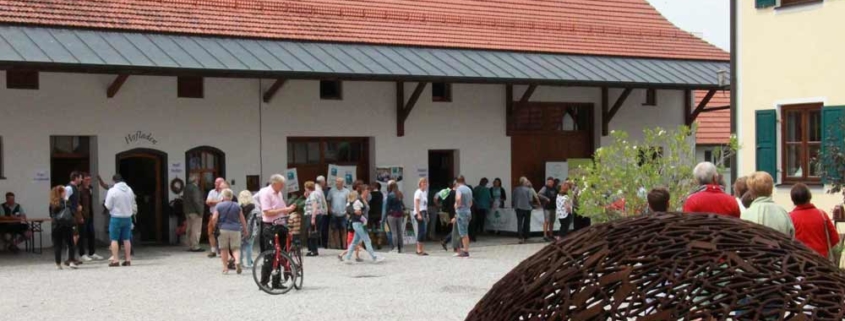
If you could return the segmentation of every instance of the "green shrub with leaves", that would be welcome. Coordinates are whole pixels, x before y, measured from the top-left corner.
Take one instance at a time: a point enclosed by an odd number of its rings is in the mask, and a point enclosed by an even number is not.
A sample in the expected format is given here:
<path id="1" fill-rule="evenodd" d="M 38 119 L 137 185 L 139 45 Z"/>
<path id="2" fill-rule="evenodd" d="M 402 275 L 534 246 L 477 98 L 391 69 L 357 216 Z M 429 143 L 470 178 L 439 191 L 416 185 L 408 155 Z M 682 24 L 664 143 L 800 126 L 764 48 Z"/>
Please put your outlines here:
<path id="1" fill-rule="evenodd" d="M 692 134 L 695 130 L 686 126 L 681 126 L 672 132 L 661 128 L 645 129 L 642 141 L 630 141 L 628 133 L 616 130 L 611 133 L 612 143 L 597 150 L 594 155 L 594 163 L 580 170 L 584 174 L 577 183 L 581 191 L 579 199 L 580 214 L 589 217 L 595 222 L 605 222 L 624 217 L 642 214 L 647 208 L 646 195 L 651 188 L 658 187 L 667 188 L 671 195 L 670 210 L 680 210 L 687 196 L 699 186 L 692 176 L 693 169 L 697 163 L 695 156 L 695 143 Z M 719 156 L 715 164 L 722 169 L 739 147 L 735 135 L 727 145 L 718 147 L 714 154 Z"/>
<path id="2" fill-rule="evenodd" d="M 845 140 L 842 135 L 845 131 L 845 119 L 839 119 L 833 123 L 836 124 L 825 129 L 823 147 L 818 155 L 811 155 L 810 160 L 811 166 L 819 166 L 823 182 L 828 186 L 827 193 L 832 194 L 842 193 L 845 198 L 845 148 L 842 147 L 845 145 Z"/>

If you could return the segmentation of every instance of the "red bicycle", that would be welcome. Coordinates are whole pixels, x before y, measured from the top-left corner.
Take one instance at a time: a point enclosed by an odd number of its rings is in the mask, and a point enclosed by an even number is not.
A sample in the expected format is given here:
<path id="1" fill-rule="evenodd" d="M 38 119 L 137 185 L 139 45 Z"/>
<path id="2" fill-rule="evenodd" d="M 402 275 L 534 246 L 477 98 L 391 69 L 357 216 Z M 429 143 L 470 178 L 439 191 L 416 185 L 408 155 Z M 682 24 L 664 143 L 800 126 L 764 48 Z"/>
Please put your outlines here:
<path id="1" fill-rule="evenodd" d="M 292 245 L 293 235 L 289 233 L 284 226 L 278 226 L 280 230 L 275 233 L 274 242 L 274 248 L 260 253 L 253 267 L 253 274 L 254 280 L 260 289 L 266 293 L 275 295 L 284 294 L 295 288 L 297 290 L 301 289 L 304 279 L 300 246 Z M 282 243 L 279 239 L 279 234 L 286 235 L 283 250 Z"/>

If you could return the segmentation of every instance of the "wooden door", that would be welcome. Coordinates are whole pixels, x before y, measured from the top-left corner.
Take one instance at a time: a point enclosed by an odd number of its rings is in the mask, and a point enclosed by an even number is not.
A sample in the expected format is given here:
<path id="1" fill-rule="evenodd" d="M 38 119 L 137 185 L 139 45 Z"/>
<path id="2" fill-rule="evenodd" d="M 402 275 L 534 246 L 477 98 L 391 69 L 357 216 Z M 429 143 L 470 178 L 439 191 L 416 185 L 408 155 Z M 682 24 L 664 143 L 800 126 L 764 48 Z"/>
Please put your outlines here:
<path id="1" fill-rule="evenodd" d="M 305 181 L 314 181 L 318 175 L 328 176 L 327 172 L 329 164 L 348 166 L 356 166 L 356 173 L 357 179 L 369 182 L 371 178 L 369 172 L 369 139 L 365 137 L 288 137 L 288 168 L 296 168 L 301 190 Z M 333 187 L 334 182 L 326 182 Z"/>
<path id="2" fill-rule="evenodd" d="M 512 156 L 512 185 L 517 185 L 519 177 L 526 176 L 537 189 L 545 183 L 545 162 L 565 161 L 571 158 L 591 158 L 593 153 L 592 120 L 592 104 L 544 103 L 529 103 L 515 106 L 515 113 L 509 124 L 512 133 L 511 138 Z"/>

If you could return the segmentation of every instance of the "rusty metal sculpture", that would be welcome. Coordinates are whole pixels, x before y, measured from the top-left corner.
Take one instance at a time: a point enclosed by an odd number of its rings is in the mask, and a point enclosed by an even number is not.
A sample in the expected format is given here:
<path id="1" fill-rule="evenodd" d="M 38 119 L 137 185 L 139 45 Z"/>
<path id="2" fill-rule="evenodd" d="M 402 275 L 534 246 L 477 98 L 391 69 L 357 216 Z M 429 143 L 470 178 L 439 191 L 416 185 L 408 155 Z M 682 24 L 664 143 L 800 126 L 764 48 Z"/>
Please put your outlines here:
<path id="1" fill-rule="evenodd" d="M 747 320 L 843 320 L 845 316 L 845 274 L 828 261 L 803 245 L 772 229 L 738 219 L 716 215 L 664 213 L 648 216 L 624 219 L 581 230 L 558 242 L 551 244 L 523 262 L 496 284 L 469 314 L 467 320 Z"/>

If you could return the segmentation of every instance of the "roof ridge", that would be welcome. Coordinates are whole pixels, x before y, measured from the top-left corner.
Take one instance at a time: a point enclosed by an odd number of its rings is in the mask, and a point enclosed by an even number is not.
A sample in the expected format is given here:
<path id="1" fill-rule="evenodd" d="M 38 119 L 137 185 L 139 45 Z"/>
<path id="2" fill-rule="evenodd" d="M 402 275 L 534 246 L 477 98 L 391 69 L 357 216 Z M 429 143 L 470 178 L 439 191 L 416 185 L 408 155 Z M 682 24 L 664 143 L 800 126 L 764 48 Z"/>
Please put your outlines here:
<path id="1" fill-rule="evenodd" d="M 294 1 L 286 0 L 275 1 L 271 0 L 116 0 L 116 2 L 149 2 L 153 3 L 215 7 L 222 7 L 252 10 L 288 12 L 297 14 L 342 17 L 348 16 L 362 18 L 379 18 L 385 20 L 404 20 L 420 22 L 432 22 L 450 25 L 472 25 L 486 27 L 508 27 L 516 29 L 542 31 L 559 31 L 582 32 L 601 34 L 654 37 L 677 38 L 691 38 L 695 36 L 682 30 L 671 24 L 674 30 L 670 30 L 654 28 L 613 26 L 577 22 L 568 23 L 542 22 L 513 18 L 509 19 L 472 16 L 462 16 L 451 14 L 419 13 L 408 10 L 391 10 L 368 8 L 353 8 L 324 4 L 298 3 Z M 113 2 L 110 0 L 81 0 L 93 2 Z"/>

